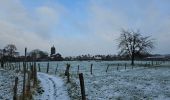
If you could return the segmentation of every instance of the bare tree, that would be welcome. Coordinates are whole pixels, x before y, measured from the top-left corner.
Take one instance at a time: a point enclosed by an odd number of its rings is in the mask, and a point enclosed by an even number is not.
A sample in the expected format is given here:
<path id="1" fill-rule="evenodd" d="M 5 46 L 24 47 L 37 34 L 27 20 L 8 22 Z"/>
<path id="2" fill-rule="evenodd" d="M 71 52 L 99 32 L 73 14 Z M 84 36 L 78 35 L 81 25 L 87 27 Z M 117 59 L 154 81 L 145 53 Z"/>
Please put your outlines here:
<path id="1" fill-rule="evenodd" d="M 15 56 L 17 48 L 16 47 L 14 44 L 8 44 L 4 49 L 7 51 L 8 55 L 8 56 L 13 57 Z"/>
<path id="2" fill-rule="evenodd" d="M 38 49 L 35 49 L 33 50 L 28 54 L 35 60 L 39 58 L 47 58 L 48 57 L 48 53 L 44 51 L 42 51 Z"/>
<path id="3" fill-rule="evenodd" d="M 147 54 L 151 51 L 150 50 L 154 48 L 154 44 L 153 39 L 150 39 L 150 36 L 143 37 L 140 32 L 139 30 L 135 32 L 136 31 L 122 30 L 122 32 L 118 40 L 119 44 L 118 43 L 118 47 L 120 50 L 119 54 L 122 55 L 128 55 L 131 59 L 131 65 L 134 65 L 134 62 L 136 54 Z"/>

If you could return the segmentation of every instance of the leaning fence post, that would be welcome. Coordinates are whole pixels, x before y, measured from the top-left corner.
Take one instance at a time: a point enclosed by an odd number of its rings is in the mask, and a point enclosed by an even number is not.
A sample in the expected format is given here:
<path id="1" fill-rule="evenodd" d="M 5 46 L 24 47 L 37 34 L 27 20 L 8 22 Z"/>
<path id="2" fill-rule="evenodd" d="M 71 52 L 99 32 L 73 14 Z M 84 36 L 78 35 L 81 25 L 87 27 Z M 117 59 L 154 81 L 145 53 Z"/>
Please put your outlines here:
<path id="1" fill-rule="evenodd" d="M 17 89 L 18 81 L 18 77 L 15 78 L 15 82 L 14 89 L 13 87 L 14 93 L 13 100 L 17 100 Z"/>
<path id="2" fill-rule="evenodd" d="M 57 66 L 55 70 L 55 75 L 58 69 L 58 63 Z"/>
<path id="3" fill-rule="evenodd" d="M 106 70 L 106 74 L 107 72 L 109 67 L 109 63 Z"/>
<path id="4" fill-rule="evenodd" d="M 85 91 L 84 81 L 83 74 L 81 72 L 79 75 L 80 84 L 81 90 L 82 100 L 86 100 Z"/>

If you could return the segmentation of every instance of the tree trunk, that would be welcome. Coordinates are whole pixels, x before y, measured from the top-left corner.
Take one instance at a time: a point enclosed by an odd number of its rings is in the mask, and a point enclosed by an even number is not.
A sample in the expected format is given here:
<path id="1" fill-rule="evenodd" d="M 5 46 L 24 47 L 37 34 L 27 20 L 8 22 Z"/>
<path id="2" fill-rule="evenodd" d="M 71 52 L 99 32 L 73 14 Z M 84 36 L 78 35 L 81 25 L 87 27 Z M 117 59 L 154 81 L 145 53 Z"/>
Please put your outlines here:
<path id="1" fill-rule="evenodd" d="M 134 64 L 134 60 L 135 58 L 134 53 L 132 53 L 131 62 L 132 67 Z"/>

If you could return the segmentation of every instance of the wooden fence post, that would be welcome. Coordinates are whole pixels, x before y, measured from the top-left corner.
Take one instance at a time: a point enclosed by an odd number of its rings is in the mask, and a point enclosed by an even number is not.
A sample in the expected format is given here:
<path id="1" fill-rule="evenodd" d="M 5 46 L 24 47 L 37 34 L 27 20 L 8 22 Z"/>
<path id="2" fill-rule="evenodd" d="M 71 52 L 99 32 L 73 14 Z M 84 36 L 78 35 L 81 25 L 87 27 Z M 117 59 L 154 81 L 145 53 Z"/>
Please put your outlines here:
<path id="1" fill-rule="evenodd" d="M 11 63 L 8 63 L 8 65 L 10 69 L 8 70 L 12 70 Z"/>
<path id="2" fill-rule="evenodd" d="M 58 67 L 58 63 L 57 66 L 55 70 L 55 75 L 57 73 Z"/>
<path id="3" fill-rule="evenodd" d="M 31 74 L 30 78 L 33 79 L 34 79 L 34 68 L 32 64 L 31 67 Z"/>
<path id="4" fill-rule="evenodd" d="M 34 62 L 34 70 L 33 74 L 34 74 L 33 84 L 34 88 L 37 84 L 37 71 L 36 66 L 36 62 Z"/>
<path id="5" fill-rule="evenodd" d="M 41 72 L 40 63 L 38 63 L 39 72 Z"/>
<path id="6" fill-rule="evenodd" d="M 85 91 L 84 81 L 83 74 L 81 72 L 79 75 L 80 84 L 81 90 L 82 100 L 86 100 Z"/>
<path id="7" fill-rule="evenodd" d="M 93 64 L 91 64 L 91 67 L 90 70 L 92 76 L 92 70 Z"/>
<path id="8" fill-rule="evenodd" d="M 21 66 L 19 61 L 19 72 L 21 70 Z"/>
<path id="9" fill-rule="evenodd" d="M 47 64 L 47 69 L 46 73 L 50 72 L 49 71 L 49 61 Z"/>
<path id="10" fill-rule="evenodd" d="M 4 68 L 4 60 L 2 56 L 1 61 L 1 67 Z"/>
<path id="11" fill-rule="evenodd" d="M 31 93 L 31 89 L 30 76 L 30 71 L 28 71 L 27 83 L 26 88 L 26 95 L 30 100 Z"/>
<path id="12" fill-rule="evenodd" d="M 71 82 L 70 81 L 70 73 L 69 72 L 70 64 L 67 64 L 66 71 L 65 72 L 65 76 L 67 76 L 67 83 Z"/>
<path id="13" fill-rule="evenodd" d="M 153 59 L 152 61 L 152 67 L 153 65 Z"/>
<path id="14" fill-rule="evenodd" d="M 18 81 L 18 77 L 15 78 L 15 82 L 14 89 L 13 87 L 14 93 L 13 100 L 17 100 L 17 89 Z"/>
<path id="15" fill-rule="evenodd" d="M 119 70 L 119 64 L 118 62 L 117 71 Z"/>
<path id="16" fill-rule="evenodd" d="M 106 69 L 106 74 L 107 72 L 109 67 L 109 63 Z"/>
<path id="17" fill-rule="evenodd" d="M 23 64 L 23 70 L 24 74 L 23 81 L 23 92 L 22 90 L 23 94 L 22 96 L 24 97 L 21 99 L 25 100 L 25 83 L 26 71 L 26 60 L 27 48 L 25 48 L 25 60 Z"/>
<path id="18" fill-rule="evenodd" d="M 78 64 L 77 74 L 79 74 L 79 66 Z"/>
<path id="19" fill-rule="evenodd" d="M 27 72 L 29 67 L 28 63 L 28 61 L 26 64 L 27 68 L 26 66 Z"/>

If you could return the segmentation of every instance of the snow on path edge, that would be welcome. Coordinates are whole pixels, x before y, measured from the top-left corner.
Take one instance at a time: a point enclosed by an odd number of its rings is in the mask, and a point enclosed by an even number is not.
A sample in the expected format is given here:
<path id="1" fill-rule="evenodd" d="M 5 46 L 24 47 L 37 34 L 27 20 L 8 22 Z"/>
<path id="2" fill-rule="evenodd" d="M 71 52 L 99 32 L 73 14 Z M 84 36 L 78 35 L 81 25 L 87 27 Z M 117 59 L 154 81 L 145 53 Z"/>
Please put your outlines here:
<path id="1" fill-rule="evenodd" d="M 36 99 L 43 100 L 70 100 L 67 92 L 67 89 L 65 88 L 63 80 L 59 77 L 57 76 L 50 75 L 43 73 L 38 72 L 38 78 L 40 81 L 40 85 L 43 89 L 44 91 L 42 95 L 39 95 L 35 97 Z"/>

